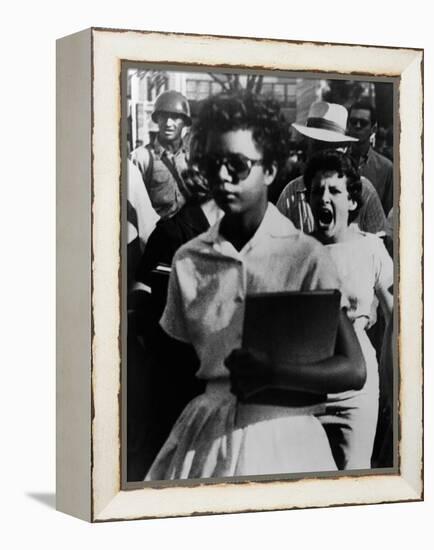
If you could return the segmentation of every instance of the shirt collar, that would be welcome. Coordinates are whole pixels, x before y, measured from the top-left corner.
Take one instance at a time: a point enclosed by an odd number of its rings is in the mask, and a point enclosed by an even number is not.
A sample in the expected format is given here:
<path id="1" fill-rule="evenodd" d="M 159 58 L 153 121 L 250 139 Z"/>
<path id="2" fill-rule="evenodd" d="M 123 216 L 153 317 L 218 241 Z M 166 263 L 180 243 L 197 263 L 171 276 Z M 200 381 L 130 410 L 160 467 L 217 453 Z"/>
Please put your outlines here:
<path id="1" fill-rule="evenodd" d="M 250 248 L 267 236 L 276 238 L 281 237 L 295 236 L 300 234 L 300 232 L 289 219 L 283 216 L 273 204 L 269 203 L 262 221 L 253 237 L 249 242 Z M 209 244 L 215 244 L 223 242 L 225 240 L 220 233 L 220 224 L 222 220 L 221 218 L 202 235 L 202 240 Z"/>
<path id="2" fill-rule="evenodd" d="M 360 167 L 368 163 L 369 160 L 372 156 L 372 152 L 373 150 L 371 146 L 370 146 L 366 154 L 360 157 L 359 162 L 359 167 Z"/>
<path id="3" fill-rule="evenodd" d="M 157 136 L 154 141 L 153 148 L 156 155 L 160 158 L 161 158 L 163 154 L 166 154 L 169 158 L 172 156 L 176 156 L 180 154 L 181 152 L 184 153 L 185 151 L 183 142 L 181 140 L 181 145 L 179 149 L 174 153 L 167 151 L 164 147 L 159 141 Z"/>

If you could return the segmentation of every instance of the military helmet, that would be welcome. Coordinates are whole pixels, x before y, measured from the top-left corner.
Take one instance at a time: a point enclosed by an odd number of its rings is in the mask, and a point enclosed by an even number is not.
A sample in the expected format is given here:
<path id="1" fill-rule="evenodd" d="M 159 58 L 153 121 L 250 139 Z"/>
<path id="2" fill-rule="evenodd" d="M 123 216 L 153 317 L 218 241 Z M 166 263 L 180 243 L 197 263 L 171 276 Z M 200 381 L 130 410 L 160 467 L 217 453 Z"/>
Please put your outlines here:
<path id="1" fill-rule="evenodd" d="M 154 122 L 157 122 L 157 115 L 162 112 L 175 114 L 184 118 L 187 125 L 191 125 L 192 121 L 191 119 L 190 108 L 187 98 L 179 92 L 172 90 L 164 92 L 157 97 L 151 117 Z"/>

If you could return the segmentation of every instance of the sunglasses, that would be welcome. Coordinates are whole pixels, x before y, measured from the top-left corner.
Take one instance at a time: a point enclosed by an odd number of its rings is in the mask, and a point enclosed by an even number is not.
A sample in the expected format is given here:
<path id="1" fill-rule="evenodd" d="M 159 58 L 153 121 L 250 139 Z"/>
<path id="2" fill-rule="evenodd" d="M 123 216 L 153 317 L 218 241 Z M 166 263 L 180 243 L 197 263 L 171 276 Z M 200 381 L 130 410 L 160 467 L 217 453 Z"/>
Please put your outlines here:
<path id="1" fill-rule="evenodd" d="M 252 167 L 263 163 L 263 159 L 251 159 L 241 154 L 229 154 L 227 155 L 205 155 L 197 162 L 199 170 L 207 179 L 211 181 L 217 177 L 223 164 L 232 178 L 234 184 L 249 177 Z"/>
<path id="2" fill-rule="evenodd" d="M 349 120 L 350 125 L 354 127 L 359 126 L 361 127 L 359 128 L 364 128 L 368 127 L 371 124 L 369 120 L 354 117 L 350 117 Z"/>

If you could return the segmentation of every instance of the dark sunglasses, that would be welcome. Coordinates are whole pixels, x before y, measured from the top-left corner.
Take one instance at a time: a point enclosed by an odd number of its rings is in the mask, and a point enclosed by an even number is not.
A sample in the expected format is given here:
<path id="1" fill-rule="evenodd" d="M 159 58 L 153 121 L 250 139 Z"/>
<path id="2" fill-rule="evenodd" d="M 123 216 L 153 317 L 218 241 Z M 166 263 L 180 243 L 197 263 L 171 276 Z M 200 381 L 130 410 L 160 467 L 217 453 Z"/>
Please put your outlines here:
<path id="1" fill-rule="evenodd" d="M 261 159 L 251 159 L 241 154 L 229 154 L 227 155 L 204 155 L 197 163 L 200 172 L 209 180 L 215 179 L 218 175 L 222 166 L 224 165 L 235 183 L 247 179 L 253 166 L 262 164 L 263 160 Z"/>
<path id="2" fill-rule="evenodd" d="M 350 125 L 354 127 L 358 126 L 359 124 L 360 128 L 365 128 L 369 126 L 370 125 L 370 121 L 363 119 L 354 117 L 350 117 L 349 120 Z"/>

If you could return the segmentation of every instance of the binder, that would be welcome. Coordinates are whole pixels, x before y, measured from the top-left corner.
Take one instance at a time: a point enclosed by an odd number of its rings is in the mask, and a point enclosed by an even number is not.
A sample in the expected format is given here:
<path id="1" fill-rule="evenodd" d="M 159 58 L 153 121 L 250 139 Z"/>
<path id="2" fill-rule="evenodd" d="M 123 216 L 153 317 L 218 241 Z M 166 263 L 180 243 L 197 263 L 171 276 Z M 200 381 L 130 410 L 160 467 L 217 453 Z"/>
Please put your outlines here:
<path id="1" fill-rule="evenodd" d="M 316 290 L 314 291 L 264 293 L 251 295 L 246 297 L 242 344 L 243 348 L 265 354 L 270 362 L 270 368 L 273 372 L 273 365 L 279 365 L 279 371 L 283 368 L 291 369 L 291 365 L 307 364 L 324 360 L 333 356 L 335 351 L 339 318 L 341 295 L 338 290 Z M 243 392 L 237 390 L 237 394 L 241 401 L 283 405 L 305 406 L 322 401 L 322 396 L 289 390 L 276 386 L 270 387 L 270 383 L 252 376 Z"/>

